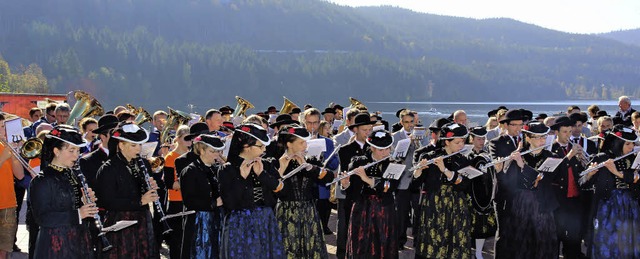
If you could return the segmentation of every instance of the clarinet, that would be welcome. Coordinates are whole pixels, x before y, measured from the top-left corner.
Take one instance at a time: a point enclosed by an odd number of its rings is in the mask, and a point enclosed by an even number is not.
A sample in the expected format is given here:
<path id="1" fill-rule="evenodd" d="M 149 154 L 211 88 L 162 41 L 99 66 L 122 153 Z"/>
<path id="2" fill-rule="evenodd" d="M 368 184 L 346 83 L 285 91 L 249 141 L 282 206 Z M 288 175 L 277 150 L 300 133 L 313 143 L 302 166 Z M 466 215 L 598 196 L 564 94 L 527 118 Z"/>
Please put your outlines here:
<path id="1" fill-rule="evenodd" d="M 166 234 L 172 231 L 173 231 L 166 221 L 166 216 L 160 203 L 157 199 L 154 202 L 155 208 L 156 206 L 156 211 L 160 217 L 160 221 L 163 222 L 163 234 Z M 140 156 L 139 157 L 138 155 L 137 160 L 139 167 L 143 172 L 144 173 L 145 181 L 147 185 L 147 190 L 151 190 L 152 189 L 150 181 L 150 177 L 147 169 L 143 160 Z"/>
<path id="2" fill-rule="evenodd" d="M 96 226 L 100 232 L 98 236 L 100 239 L 102 247 L 102 252 L 105 252 L 111 249 L 112 247 L 105 235 L 107 233 L 102 231 L 104 227 L 99 214 L 94 214 L 94 222 Z M 77 174 L 77 176 L 82 186 L 83 191 L 85 194 L 86 199 L 88 203 L 95 203 L 91 199 L 85 175 L 81 172 L 79 164 L 79 159 L 77 163 L 76 161 L 76 166 L 74 166 L 74 170 Z"/>

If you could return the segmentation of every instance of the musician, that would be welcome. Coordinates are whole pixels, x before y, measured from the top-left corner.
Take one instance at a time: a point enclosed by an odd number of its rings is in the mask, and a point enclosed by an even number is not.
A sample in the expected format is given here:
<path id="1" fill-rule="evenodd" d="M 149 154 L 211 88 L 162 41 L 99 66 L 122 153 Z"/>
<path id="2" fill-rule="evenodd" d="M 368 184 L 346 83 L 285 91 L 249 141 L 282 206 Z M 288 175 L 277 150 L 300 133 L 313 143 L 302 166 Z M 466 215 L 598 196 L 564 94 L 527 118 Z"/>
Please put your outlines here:
<path id="1" fill-rule="evenodd" d="M 613 119 L 610 117 L 605 115 L 605 116 L 598 117 L 597 122 L 597 133 L 600 133 L 605 132 L 608 130 L 612 129 L 614 125 L 613 123 Z M 601 145 L 597 145 L 599 149 L 599 147 Z"/>
<path id="2" fill-rule="evenodd" d="M 69 104 L 65 103 L 59 103 L 56 105 L 55 112 L 55 117 L 56 121 L 52 123 L 51 122 L 52 126 L 63 125 L 61 124 L 66 124 L 70 114 L 70 108 Z"/>
<path id="3" fill-rule="evenodd" d="M 595 154 L 597 153 L 597 149 L 596 143 L 588 139 L 589 135 L 585 135 L 582 129 L 584 124 L 587 120 L 586 114 L 582 113 L 574 113 L 568 116 L 573 121 L 574 125 L 572 129 L 572 133 L 570 139 L 571 142 L 580 146 L 585 151 L 586 155 Z"/>
<path id="4" fill-rule="evenodd" d="M 441 128 L 445 125 L 452 122 L 446 118 L 440 118 L 435 120 L 430 124 L 429 129 L 431 133 L 429 143 L 416 150 L 413 157 L 413 162 L 414 164 L 418 162 L 421 155 L 432 151 L 438 148 L 439 139 Z"/>
<path id="5" fill-rule="evenodd" d="M 97 136 L 100 141 L 100 143 L 97 148 L 80 159 L 80 167 L 87 180 L 88 185 L 92 188 L 95 188 L 95 182 L 98 170 L 107 160 L 109 156 L 109 149 L 108 145 L 110 137 L 111 130 L 117 126 L 118 122 L 117 117 L 113 115 L 103 115 L 98 121 L 98 127 L 91 132 L 98 135 Z"/>
<path id="6" fill-rule="evenodd" d="M 42 173 L 31 182 L 30 189 L 30 201 L 33 215 L 40 228 L 35 247 L 34 258 L 93 258 L 92 242 L 89 232 L 89 224 L 93 223 L 92 219 L 99 210 L 94 203 L 87 203 L 86 196 L 89 195 L 93 201 L 95 197 L 93 193 L 83 193 L 81 184 L 75 172 L 71 169 L 80 155 L 80 148 L 87 145 L 81 134 L 69 126 L 61 125 L 56 127 L 47 135 L 43 145 L 42 154 L 42 159 L 47 162 L 48 166 L 42 169 Z"/>
<path id="7" fill-rule="evenodd" d="M 180 175 L 176 170 L 175 162 L 178 157 L 188 152 L 192 144 L 190 140 L 185 140 L 185 138 L 189 133 L 189 127 L 185 125 L 180 125 L 176 131 L 176 135 L 173 142 L 175 146 L 164 158 L 165 162 L 163 167 L 164 181 L 168 190 L 167 192 L 168 196 L 167 213 L 169 215 L 182 212 L 183 208 L 183 199 L 181 189 Z M 182 234 L 183 230 L 181 217 L 171 218 L 166 220 L 172 230 L 167 236 L 167 243 L 169 247 L 170 258 L 180 258 L 180 249 L 182 241 Z"/>
<path id="8" fill-rule="evenodd" d="M 466 127 L 467 125 L 467 115 L 465 111 L 463 110 L 458 110 L 453 113 L 453 122 L 463 125 Z"/>
<path id="9" fill-rule="evenodd" d="M 227 121 L 230 122 L 231 120 L 231 116 L 235 110 L 229 106 L 224 106 L 218 109 L 220 112 L 223 119 L 223 121 Z"/>
<path id="10" fill-rule="evenodd" d="M 362 258 L 366 257 L 377 258 L 398 258 L 394 198 L 393 192 L 398 187 L 398 180 L 384 177 L 384 173 L 390 163 L 389 159 L 393 138 L 389 132 L 382 130 L 371 133 L 366 140 L 370 151 L 363 156 L 353 157 L 348 169 L 356 174 L 341 180 L 342 188 L 346 190 L 348 199 L 353 200 L 353 208 L 351 212 L 347 249 L 348 258 Z M 365 169 L 366 165 L 377 161 L 377 164 Z"/>
<path id="11" fill-rule="evenodd" d="M 153 156 L 162 156 L 166 154 L 161 151 L 163 142 L 162 144 L 160 139 L 161 133 L 167 121 L 167 116 L 168 116 L 166 112 L 162 110 L 158 110 L 153 113 L 152 117 L 152 121 L 153 129 L 150 134 L 148 142 L 156 142 L 158 143 L 153 153 Z"/>
<path id="12" fill-rule="evenodd" d="M 420 184 L 426 194 L 421 199 L 419 212 L 420 223 L 414 231 L 414 239 L 416 250 L 416 258 L 471 258 L 470 236 L 471 230 L 471 217 L 468 199 L 467 188 L 470 182 L 468 178 L 459 174 L 458 170 L 470 165 L 470 161 L 462 153 L 455 154 L 463 149 L 468 133 L 466 126 L 455 123 L 448 123 L 441 128 L 439 140 L 441 142 L 438 148 L 421 156 L 419 161 L 424 164 L 427 160 L 436 159 L 433 165 L 419 168 L 413 172 L 414 181 Z"/>
<path id="13" fill-rule="evenodd" d="M 221 159 L 221 152 L 224 148 L 224 144 L 218 136 L 203 134 L 193 139 L 193 149 L 198 158 L 182 171 L 180 181 L 180 187 L 183 197 L 186 210 L 193 210 L 197 213 L 186 216 L 184 235 L 182 239 L 182 250 L 181 255 L 174 258 L 217 258 L 220 256 L 219 241 L 219 237 L 222 227 L 222 200 L 220 196 L 218 177 L 218 163 Z M 180 247 L 176 247 L 179 255 Z M 173 255 L 173 247 L 171 251 Z"/>
<path id="14" fill-rule="evenodd" d="M 640 129 L 640 112 L 635 111 L 637 112 L 632 113 L 631 117 L 633 129 L 637 131 L 639 131 Z"/>
<path id="15" fill-rule="evenodd" d="M 192 151 L 194 150 L 190 150 L 182 154 L 175 158 L 174 168 L 165 165 L 164 169 L 164 173 L 165 181 L 172 182 L 178 181 L 180 176 L 173 177 L 173 168 L 178 175 L 190 164 L 196 160 L 198 156 Z M 209 128 L 205 123 L 201 122 L 197 122 L 189 126 L 189 135 L 184 136 L 183 140 L 186 141 L 185 146 L 194 138 L 202 134 L 210 134 Z"/>
<path id="16" fill-rule="evenodd" d="M 319 135 L 320 119 L 320 113 L 318 109 L 311 108 L 304 111 L 301 116 L 301 122 L 310 134 L 310 139 L 324 139 L 326 150 L 321 155 L 321 157 L 313 157 L 308 160 L 308 162 L 320 167 L 325 162 L 327 170 L 335 171 L 339 168 L 339 160 L 337 154 L 332 157 L 331 160 L 327 161 L 329 155 L 335 152 L 334 142 L 330 139 Z M 318 184 L 317 193 L 313 196 L 318 199 L 316 205 L 322 225 L 324 234 L 334 234 L 328 227 L 328 223 L 331 213 L 331 205 L 329 200 L 331 192 L 330 193 L 330 188 L 323 184 Z"/>
<path id="17" fill-rule="evenodd" d="M 328 122 L 332 124 L 335 120 L 335 113 L 336 113 L 334 109 L 330 107 L 326 107 L 322 113 L 321 113 L 323 117 L 323 120 Z"/>
<path id="18" fill-rule="evenodd" d="M 359 113 L 353 118 L 354 123 L 348 126 L 348 130 L 353 132 L 354 136 L 354 140 L 343 146 L 338 152 L 340 164 L 340 170 L 344 171 L 349 168 L 350 161 L 353 157 L 365 155 L 365 151 L 368 146 L 366 140 L 372 130 L 372 126 L 375 122 L 371 121 L 368 113 Z M 345 258 L 346 254 L 348 230 L 349 222 L 353 200 L 349 197 L 340 198 L 337 193 L 343 193 L 338 189 L 342 189 L 342 187 L 338 186 L 336 195 L 338 199 L 337 210 L 338 210 L 337 233 L 337 258 Z"/>
<path id="19" fill-rule="evenodd" d="M 37 126 L 37 125 L 34 124 L 42 117 L 42 110 L 37 107 L 34 107 L 29 110 L 29 120 L 32 123 L 28 126 L 23 127 L 23 131 L 25 136 L 27 139 L 35 137 L 35 130 Z"/>
<path id="20" fill-rule="evenodd" d="M 220 129 L 224 121 L 222 117 L 222 116 L 221 112 L 215 109 L 212 109 L 208 110 L 205 116 L 205 122 L 207 125 L 210 132 L 216 132 L 219 134 Z"/>
<path id="21" fill-rule="evenodd" d="M 284 180 L 284 188 L 276 194 L 279 200 L 276 210 L 276 217 L 282 236 L 286 254 L 288 258 L 329 258 L 318 213 L 315 208 L 314 201 L 318 191 L 317 185 L 324 185 L 333 179 L 333 174 L 316 166 L 311 166 L 311 160 L 304 157 L 307 146 L 307 141 L 312 138 L 310 134 L 305 128 L 299 127 L 283 126 L 279 132 L 278 142 L 281 154 L 277 166 L 281 178 L 306 163 L 310 164 L 296 174 Z"/>
<path id="22" fill-rule="evenodd" d="M 636 155 L 630 155 L 617 161 L 615 159 L 631 153 L 634 149 L 634 143 L 639 140 L 634 129 L 627 128 L 623 125 L 616 125 L 613 129 L 605 138 L 605 146 L 609 147 L 592 159 L 592 167 L 597 163 L 605 165 L 604 166 L 587 174 L 581 181 L 586 180 L 595 184 L 596 188 L 594 198 L 597 203 L 595 217 L 592 222 L 594 231 L 592 246 L 588 248 L 592 253 L 592 258 L 640 258 L 640 250 L 636 248 L 640 246 L 640 218 L 640 207 L 638 203 L 639 192 L 638 183 L 639 178 L 637 169 L 630 169 Z"/>
<path id="23" fill-rule="evenodd" d="M 55 118 L 55 111 L 57 104 L 55 103 L 50 103 L 46 106 L 44 115 L 37 121 L 36 121 L 31 125 L 34 130 L 42 123 L 52 124 L 56 121 Z M 34 136 L 38 134 L 34 133 Z"/>
<path id="24" fill-rule="evenodd" d="M 81 148 L 81 154 L 86 154 L 94 150 L 94 146 L 96 139 L 97 141 L 97 135 L 92 131 L 98 128 L 98 123 L 95 119 L 90 117 L 86 117 L 86 118 L 81 119 L 79 123 L 80 129 L 80 133 L 83 134 L 84 139 L 87 141 L 88 145 L 85 145 L 87 146 Z"/>
<path id="25" fill-rule="evenodd" d="M 400 250 L 404 250 L 404 245 L 407 241 L 407 237 L 406 230 L 411 223 L 410 218 L 415 218 L 415 216 L 411 217 L 411 211 L 413 198 L 411 190 L 409 188 L 413 173 L 408 171 L 413 165 L 413 157 L 416 149 L 428 144 L 427 139 L 423 138 L 421 139 L 411 135 L 414 128 L 415 116 L 408 110 L 404 110 L 398 115 L 402 118 L 401 121 L 402 128 L 394 133 L 393 134 L 393 146 L 397 146 L 399 141 L 408 138 L 412 138 L 412 140 L 407 151 L 401 158 L 402 162 L 406 165 L 405 171 L 399 180 L 399 182 L 396 193 L 395 205 L 397 212 L 397 218 L 396 216 L 398 237 L 397 243 Z M 415 208 L 417 204 L 412 207 Z"/>
<path id="26" fill-rule="evenodd" d="M 346 116 L 347 119 L 345 123 L 347 129 L 346 129 L 339 133 L 334 132 L 334 136 L 333 138 L 337 145 L 344 145 L 350 142 L 350 141 L 354 134 L 353 131 L 349 130 L 349 126 L 353 124 L 355 116 L 361 112 L 353 107 L 352 109 L 348 110 Z M 334 127 L 335 129 L 335 124 Z"/>
<path id="27" fill-rule="evenodd" d="M 397 111 L 396 111 L 395 115 L 399 120 L 399 121 L 391 125 L 391 132 L 395 133 L 396 132 L 403 128 L 402 123 L 401 113 L 406 110 L 407 110 L 406 108 L 402 108 Z"/>
<path id="28" fill-rule="evenodd" d="M 544 123 L 544 120 L 549 116 L 545 113 L 540 113 L 539 115 L 535 117 L 535 120 L 539 122 Z"/>
<path id="29" fill-rule="evenodd" d="M 522 131 L 525 138 L 523 148 L 532 150 L 528 154 L 522 155 L 517 151 L 510 155 L 511 161 L 496 166 L 499 176 L 499 191 L 505 190 L 508 196 L 501 195 L 501 201 L 506 202 L 505 210 L 498 214 L 499 220 L 499 236 L 501 244 L 496 246 L 496 258 L 558 258 L 558 245 L 555 220 L 553 212 L 558 206 L 551 187 L 555 172 L 545 172 L 538 169 L 547 158 L 556 156 L 551 152 L 543 148 L 545 144 L 547 135 L 550 129 L 542 123 L 532 122 L 523 127 Z M 504 215 L 504 219 L 499 219 Z"/>
<path id="30" fill-rule="evenodd" d="M 318 130 L 318 135 L 330 139 L 332 139 L 333 133 L 332 135 L 331 124 L 325 121 L 321 121 Z"/>
<path id="31" fill-rule="evenodd" d="M 588 205 L 590 198 L 588 191 L 581 192 L 578 184 L 579 174 L 583 171 L 588 160 L 584 155 L 580 146 L 571 142 L 570 137 L 572 133 L 574 122 L 566 116 L 561 116 L 556 119 L 555 124 L 551 126 L 552 130 L 556 131 L 556 139 L 551 149 L 552 152 L 564 158 L 561 165 L 557 170 L 552 185 L 557 200 L 560 206 L 555 212 L 555 217 L 557 229 L 557 239 L 562 245 L 562 253 L 565 258 L 581 258 L 581 241 L 585 233 L 583 231 L 585 216 L 588 211 Z M 583 156 L 582 160 L 585 164 L 584 165 L 578 157 Z"/>
<path id="32" fill-rule="evenodd" d="M 299 116 L 301 113 L 302 112 L 300 108 L 296 107 L 294 107 L 289 114 L 290 116 L 291 114 L 292 119 L 296 121 L 299 121 Z"/>
<path id="33" fill-rule="evenodd" d="M 483 175 L 472 179 L 471 197 L 473 206 L 472 215 L 472 236 L 475 240 L 475 257 L 479 259 L 483 258 L 482 253 L 486 238 L 495 236 L 497 225 L 494 209 L 492 205 L 493 185 L 493 181 L 495 178 L 495 171 L 489 170 Z M 468 158 L 473 161 L 481 161 L 486 163 L 491 161 L 485 144 L 485 138 L 487 131 L 485 127 L 480 126 L 469 129 L 469 141 L 472 147 L 467 153 Z"/>
<path id="34" fill-rule="evenodd" d="M 507 111 L 500 121 L 499 121 L 504 132 L 499 136 L 489 141 L 489 153 L 493 160 L 510 156 L 518 148 L 520 140 L 520 135 L 523 125 L 523 119 L 522 112 L 517 109 Z M 495 201 L 494 205 L 496 209 L 496 215 L 498 219 L 498 232 L 496 236 L 496 248 L 501 250 L 508 249 L 508 240 L 502 237 L 506 234 L 503 228 L 499 227 L 506 224 L 510 209 L 511 203 L 506 201 L 512 196 L 511 191 L 511 187 L 507 185 L 505 181 L 500 178 L 505 176 L 500 170 L 496 170 L 498 181 L 498 187 L 495 197 Z M 489 138 L 489 131 L 486 136 Z"/>
<path id="35" fill-rule="evenodd" d="M 631 107 L 631 101 L 629 97 L 627 96 L 620 96 L 618 100 L 618 105 L 619 109 L 614 116 L 614 117 L 618 117 L 623 125 L 628 126 L 632 126 L 631 116 L 636 110 Z"/>
<path id="36" fill-rule="evenodd" d="M 149 172 L 144 172 L 139 160 L 139 154 L 141 150 L 141 145 L 148 140 L 148 135 L 145 130 L 130 122 L 122 122 L 113 130 L 109 140 L 114 145 L 110 145 L 109 158 L 98 171 L 95 185 L 95 189 L 98 200 L 98 205 L 106 210 L 104 226 L 110 226 L 121 220 L 136 220 L 137 224 L 116 232 L 107 233 L 107 237 L 114 247 L 110 250 L 102 254 L 106 258 L 159 258 L 159 249 L 155 239 L 149 204 L 158 200 L 157 185 L 150 176 L 147 184 L 145 175 Z M 142 159 L 146 169 L 150 168 L 148 161 Z"/>
<path id="37" fill-rule="evenodd" d="M 292 119 L 291 115 L 287 114 L 281 114 L 276 117 L 276 121 L 268 126 L 275 131 L 276 135 L 271 139 L 273 140 L 267 147 L 265 158 L 278 158 L 283 154 L 279 152 L 278 143 L 277 139 L 279 134 L 278 133 L 281 127 L 296 124 L 294 125 L 298 125 L 298 122 Z"/>
<path id="38" fill-rule="evenodd" d="M 0 112 L 0 137 L 3 141 L 0 145 L 0 258 L 6 258 L 7 254 L 13 251 L 14 240 L 18 225 L 16 208 L 17 208 L 16 196 L 14 186 L 14 179 L 22 180 L 25 177 L 24 170 L 20 162 L 11 151 L 12 147 L 6 146 L 7 140 L 4 114 Z"/>
<path id="39" fill-rule="evenodd" d="M 504 134 L 507 130 L 508 126 L 506 123 L 502 123 L 502 121 L 505 121 L 507 110 L 505 109 L 501 109 L 496 112 L 495 117 L 497 118 L 498 124 L 499 122 L 498 127 L 491 129 L 489 129 L 487 134 L 486 137 L 486 141 L 485 145 L 488 146 L 490 141 Z"/>
<path id="40" fill-rule="evenodd" d="M 280 232 L 272 208 L 277 204 L 274 194 L 282 190 L 284 185 L 279 179 L 278 171 L 269 160 L 263 159 L 261 157 L 270 141 L 266 131 L 262 127 L 252 124 L 243 124 L 238 126 L 231 140 L 228 161 L 219 171 L 220 191 L 226 215 L 221 244 L 221 258 L 285 258 L 285 253 Z"/>

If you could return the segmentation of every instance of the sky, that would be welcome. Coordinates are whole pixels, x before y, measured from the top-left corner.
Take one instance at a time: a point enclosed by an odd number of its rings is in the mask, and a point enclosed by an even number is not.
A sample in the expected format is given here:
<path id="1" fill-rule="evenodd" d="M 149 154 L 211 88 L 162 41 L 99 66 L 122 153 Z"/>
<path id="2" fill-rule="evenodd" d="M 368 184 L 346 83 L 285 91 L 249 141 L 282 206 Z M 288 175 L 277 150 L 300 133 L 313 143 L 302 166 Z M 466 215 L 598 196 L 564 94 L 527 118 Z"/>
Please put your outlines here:
<path id="1" fill-rule="evenodd" d="M 355 6 L 366 6 L 389 5 L 410 9 L 418 12 L 480 19 L 485 18 L 509 18 L 547 28 L 570 33 L 600 33 L 620 30 L 640 28 L 640 0 L 510 0 L 328 0 L 331 2 L 342 5 Z"/>

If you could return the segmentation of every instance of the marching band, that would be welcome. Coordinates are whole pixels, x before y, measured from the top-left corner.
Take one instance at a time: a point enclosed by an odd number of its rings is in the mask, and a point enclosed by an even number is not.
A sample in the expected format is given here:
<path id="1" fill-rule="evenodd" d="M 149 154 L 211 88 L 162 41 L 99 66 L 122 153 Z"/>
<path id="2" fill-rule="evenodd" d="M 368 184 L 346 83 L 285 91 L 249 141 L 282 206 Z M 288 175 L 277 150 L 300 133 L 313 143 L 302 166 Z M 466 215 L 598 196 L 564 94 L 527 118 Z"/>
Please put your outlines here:
<path id="1" fill-rule="evenodd" d="M 334 234 L 327 224 L 332 206 L 337 212 L 337 258 L 398 258 L 408 245 L 407 228 L 412 228 L 414 258 L 482 258 L 486 240 L 495 236 L 494 258 L 640 258 L 640 168 L 639 143 L 640 113 L 632 109 L 629 97 L 619 98 L 620 109 L 614 117 L 592 105 L 585 114 L 576 106 L 570 106 L 565 114 L 550 116 L 521 109 L 499 108 L 488 112 L 486 126 L 468 127 L 467 112 L 458 109 L 448 118 L 438 118 L 426 127 L 419 120 L 417 112 L 402 108 L 395 114 L 399 121 L 391 126 L 353 97 L 348 108 L 333 104 L 321 110 L 309 106 L 302 109 L 286 98 L 282 109 L 271 106 L 264 112 L 249 115 L 246 111 L 255 107 L 247 100 L 237 96 L 237 106 L 208 110 L 202 118 L 176 110 L 149 112 L 128 104 L 105 113 L 100 103 L 87 93 L 75 90 L 76 105 L 51 104 L 43 111 L 33 108 L 30 114 L 45 116 L 24 128 L 27 142 L 6 135 L 5 122 L 12 115 L 0 113 L 0 258 L 5 258 L 14 245 L 19 200 L 12 200 L 19 187 L 13 185 L 14 178 L 28 189 L 29 258 L 160 258 L 162 243 L 167 242 L 169 258 L 329 258 L 325 236 Z M 141 127 L 151 121 L 151 131 Z"/>

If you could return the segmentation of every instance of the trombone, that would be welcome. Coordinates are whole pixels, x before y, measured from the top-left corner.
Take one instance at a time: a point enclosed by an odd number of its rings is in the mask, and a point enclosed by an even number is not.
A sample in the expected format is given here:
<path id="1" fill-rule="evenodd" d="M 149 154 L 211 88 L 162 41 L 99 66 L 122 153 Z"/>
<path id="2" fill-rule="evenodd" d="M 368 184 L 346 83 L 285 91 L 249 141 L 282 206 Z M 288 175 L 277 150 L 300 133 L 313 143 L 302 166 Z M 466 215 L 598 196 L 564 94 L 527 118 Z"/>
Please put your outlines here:
<path id="1" fill-rule="evenodd" d="M 40 155 L 42 148 L 42 141 L 36 138 L 32 138 L 27 141 L 21 148 L 21 152 L 16 151 L 6 140 L 0 139 L 0 143 L 7 148 L 9 148 L 10 152 L 31 175 L 38 175 L 24 158 L 30 159 L 34 158 Z M 26 147 L 32 148 L 29 151 L 25 150 L 23 154 L 30 154 L 34 156 L 32 156 L 23 158 L 21 155 Z M 15 140 L 16 136 L 13 136 Z"/>

